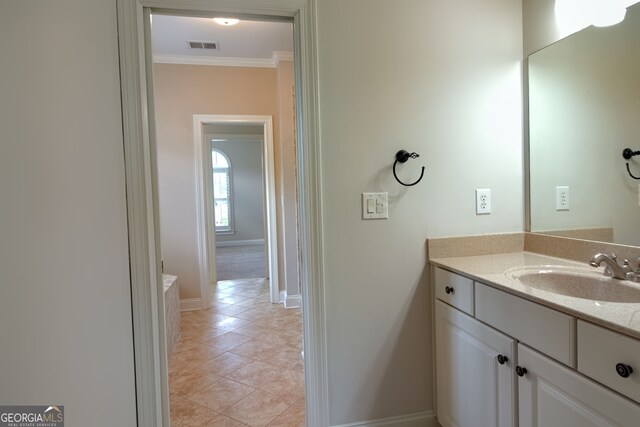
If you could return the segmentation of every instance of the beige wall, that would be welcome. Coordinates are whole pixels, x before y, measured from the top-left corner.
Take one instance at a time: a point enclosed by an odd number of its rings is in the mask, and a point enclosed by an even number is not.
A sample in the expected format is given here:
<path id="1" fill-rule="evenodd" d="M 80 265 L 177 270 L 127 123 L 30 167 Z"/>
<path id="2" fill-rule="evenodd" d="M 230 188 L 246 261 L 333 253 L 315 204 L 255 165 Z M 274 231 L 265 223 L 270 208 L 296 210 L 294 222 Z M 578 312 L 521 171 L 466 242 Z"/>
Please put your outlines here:
<path id="1" fill-rule="evenodd" d="M 0 86 L 0 270 L 0 404 L 5 405 L 61 404 L 65 406 L 66 426 L 136 426 L 136 413 L 132 323 L 125 193 L 123 144 L 118 61 L 118 45 L 115 1 L 58 0 L 54 1 L 0 1 L 0 54 L 2 58 Z"/>
<path id="2" fill-rule="evenodd" d="M 157 133 L 161 236 L 165 272 L 179 276 L 182 299 L 200 298 L 200 285 L 198 261 L 195 201 L 195 160 L 193 136 L 193 114 L 255 115 L 271 115 L 274 120 L 274 155 L 277 160 L 280 156 L 280 132 L 277 93 L 276 68 L 248 68 L 161 64 L 154 64 L 154 74 Z M 284 167 L 276 160 L 275 170 L 276 178 L 276 195 L 280 201 L 282 193 L 281 176 Z M 279 245 L 279 263 L 283 262 L 282 245 Z M 283 269 L 281 265 L 278 270 L 281 276 Z M 278 208 L 278 220 L 282 213 Z"/>
<path id="3" fill-rule="evenodd" d="M 330 412 L 333 425 L 433 410 L 431 303 L 425 252 L 425 238 L 523 230 L 523 179 L 521 89 L 522 13 L 519 1 L 505 0 L 468 1 L 380 0 L 323 0 L 318 2 L 318 24 L 325 272 Z M 361 192 L 385 191 L 389 193 L 389 220 L 361 221 Z M 409 180 L 426 164 L 425 179 L 415 187 L 403 188 L 393 179 L 391 168 L 396 151 L 403 148 L 420 153 L 420 158 L 402 166 L 402 173 Z M 493 212 L 490 216 L 475 216 L 473 190 L 477 188 L 492 188 Z"/>
<path id="4" fill-rule="evenodd" d="M 335 424 L 388 417 L 432 409 L 430 296 L 425 263 L 425 238 L 523 229 L 522 163 L 519 62 L 523 55 L 520 1 L 324 0 L 318 2 L 318 25 L 325 266 L 331 423 Z M 54 2 L 0 2 L 0 49 L 4 57 L 0 122 L 5 141 L 0 147 L 2 254 L 0 264 L 3 275 L 1 324 L 18 326 L 0 329 L 2 342 L 18 343 L 3 351 L 3 363 L 13 369 L 0 371 L 0 401 L 11 402 L 62 401 L 75 412 L 73 425 L 97 424 L 118 413 L 123 425 L 135 425 L 131 324 L 126 232 L 115 10 L 114 3 L 61 0 Z M 190 114 L 278 114 L 274 100 L 254 99 L 249 110 L 240 107 L 250 94 L 261 91 L 269 78 L 253 78 L 254 85 L 219 85 L 200 67 L 191 67 L 188 79 L 176 65 L 158 65 L 155 84 L 165 83 L 165 91 L 155 94 L 166 101 L 156 114 L 159 127 L 177 120 L 160 142 L 159 166 L 173 159 L 169 176 L 160 183 L 174 189 L 175 197 L 159 201 L 176 207 L 164 219 L 189 225 L 166 236 L 180 242 L 195 242 L 194 180 Z M 389 176 L 393 155 L 400 147 L 421 153 L 420 159 L 407 164 L 407 168 L 427 164 L 425 180 L 415 188 L 403 189 Z M 390 194 L 390 220 L 360 221 L 360 192 L 387 190 Z M 476 217 L 473 210 L 473 188 L 492 187 L 493 215 Z M 233 79 L 257 70 L 224 69 Z M 199 297 L 198 286 L 185 289 L 184 297 Z M 195 246 L 184 243 L 185 254 L 195 254 Z M 187 101 L 195 110 L 185 114 Z"/>

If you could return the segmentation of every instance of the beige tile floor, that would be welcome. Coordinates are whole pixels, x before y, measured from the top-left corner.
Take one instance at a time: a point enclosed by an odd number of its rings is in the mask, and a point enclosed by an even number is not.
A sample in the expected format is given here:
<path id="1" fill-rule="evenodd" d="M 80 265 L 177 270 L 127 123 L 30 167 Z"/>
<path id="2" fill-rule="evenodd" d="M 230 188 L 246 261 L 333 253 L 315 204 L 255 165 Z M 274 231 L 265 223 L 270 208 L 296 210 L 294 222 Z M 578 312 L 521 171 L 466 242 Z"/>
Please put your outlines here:
<path id="1" fill-rule="evenodd" d="M 269 303 L 269 285 L 266 279 L 223 280 L 211 289 L 212 307 L 207 310 L 182 312 L 182 335 L 169 362 L 171 426 L 175 427 L 190 426 L 250 427 L 267 426 L 272 427 L 305 426 L 305 409 L 303 363 L 301 359 L 302 321 L 299 309 L 285 310 L 283 306 Z"/>

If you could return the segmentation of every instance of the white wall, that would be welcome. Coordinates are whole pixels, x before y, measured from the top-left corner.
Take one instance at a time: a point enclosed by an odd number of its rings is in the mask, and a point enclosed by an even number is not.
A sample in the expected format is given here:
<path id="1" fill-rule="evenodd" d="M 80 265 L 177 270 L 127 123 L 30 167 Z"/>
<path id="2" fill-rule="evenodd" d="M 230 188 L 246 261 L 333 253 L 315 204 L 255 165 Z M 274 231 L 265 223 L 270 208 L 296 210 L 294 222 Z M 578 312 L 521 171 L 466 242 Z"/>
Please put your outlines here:
<path id="1" fill-rule="evenodd" d="M 508 0 L 457 0 L 441 1 L 325 0 L 318 2 L 319 60 L 325 267 L 331 424 L 339 424 L 433 410 L 432 346 L 429 279 L 425 256 L 425 238 L 523 230 L 523 184 L 521 70 L 522 48 L 522 12 L 520 2 Z M 389 220 L 361 221 L 360 193 L 367 191 L 389 191 Z M 391 168 L 396 151 L 402 148 L 420 153 L 420 158 L 400 166 L 400 174 L 408 180 L 414 179 L 423 163 L 427 167 L 424 180 L 415 187 L 403 188 L 393 179 Z M 473 191 L 477 188 L 492 188 L 493 214 L 486 216 L 475 216 Z"/>
<path id="2" fill-rule="evenodd" d="M 234 234 L 216 234 L 216 242 L 256 240 L 264 240 L 265 236 L 264 209 L 263 158 L 262 154 L 263 148 L 262 139 L 257 140 L 234 140 L 213 142 L 213 147 L 222 151 L 229 157 L 231 168 L 233 200 Z M 215 135 L 207 135 L 209 140 Z"/>
<path id="3" fill-rule="evenodd" d="M 525 56 L 529 55 L 555 42 L 568 35 L 559 28 L 556 21 L 555 10 L 555 0 L 522 0 L 523 14 L 523 28 L 524 52 Z"/>
<path id="4" fill-rule="evenodd" d="M 65 406 L 67 426 L 113 426 L 115 416 L 119 425 L 134 426 L 136 421 L 133 347 L 121 114 L 115 1 L 58 0 L 54 1 L 0 1 L 0 128 L 3 133 L 0 148 L 0 270 L 2 276 L 0 290 L 0 401 L 3 405 L 60 404 Z"/>
<path id="5" fill-rule="evenodd" d="M 637 81 L 640 70 L 640 59 L 637 54 L 637 45 L 640 38 L 640 7 L 634 7 L 628 14 L 624 23 L 606 28 L 587 28 L 531 56 L 529 61 L 530 95 L 530 129 L 532 224 L 533 231 L 610 227 L 614 228 L 614 242 L 635 245 L 640 245 L 640 230 L 637 226 L 638 208 L 638 182 L 629 177 L 621 153 L 624 148 L 640 149 L 638 138 L 640 131 L 640 86 Z M 556 211 L 555 188 L 559 185 L 570 185 L 571 211 Z M 633 160 L 635 174 L 640 174 L 638 162 Z"/>

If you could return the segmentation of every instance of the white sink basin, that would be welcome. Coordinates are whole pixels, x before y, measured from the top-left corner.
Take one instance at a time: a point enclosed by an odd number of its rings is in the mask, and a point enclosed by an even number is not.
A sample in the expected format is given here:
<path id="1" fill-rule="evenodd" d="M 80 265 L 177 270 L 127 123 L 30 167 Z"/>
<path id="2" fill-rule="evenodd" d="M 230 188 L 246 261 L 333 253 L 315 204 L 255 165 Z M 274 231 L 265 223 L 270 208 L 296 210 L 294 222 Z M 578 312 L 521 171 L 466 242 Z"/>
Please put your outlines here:
<path id="1" fill-rule="evenodd" d="M 560 266 L 546 265 L 542 266 L 531 266 L 507 270 L 505 274 L 509 279 L 517 281 L 526 286 L 548 292 L 576 298 L 600 301 L 623 303 L 640 303 L 640 285 L 632 282 L 614 279 L 604 276 L 600 271 Z"/>

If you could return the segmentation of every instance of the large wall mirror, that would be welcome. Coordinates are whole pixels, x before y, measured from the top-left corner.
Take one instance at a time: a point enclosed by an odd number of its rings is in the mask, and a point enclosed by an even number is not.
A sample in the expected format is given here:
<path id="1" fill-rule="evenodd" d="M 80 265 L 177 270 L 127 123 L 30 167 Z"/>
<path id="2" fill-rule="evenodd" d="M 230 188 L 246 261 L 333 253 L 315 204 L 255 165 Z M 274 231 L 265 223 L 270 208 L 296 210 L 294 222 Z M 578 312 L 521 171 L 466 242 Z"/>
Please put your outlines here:
<path id="1" fill-rule="evenodd" d="M 640 151 L 640 3 L 628 9 L 626 19 L 618 25 L 603 28 L 589 27 L 529 56 L 529 75 L 530 231 L 535 232 L 640 246 L 640 181 L 629 176 L 622 153 L 626 147 Z M 632 173 L 640 177 L 640 155 L 628 161 Z"/>

